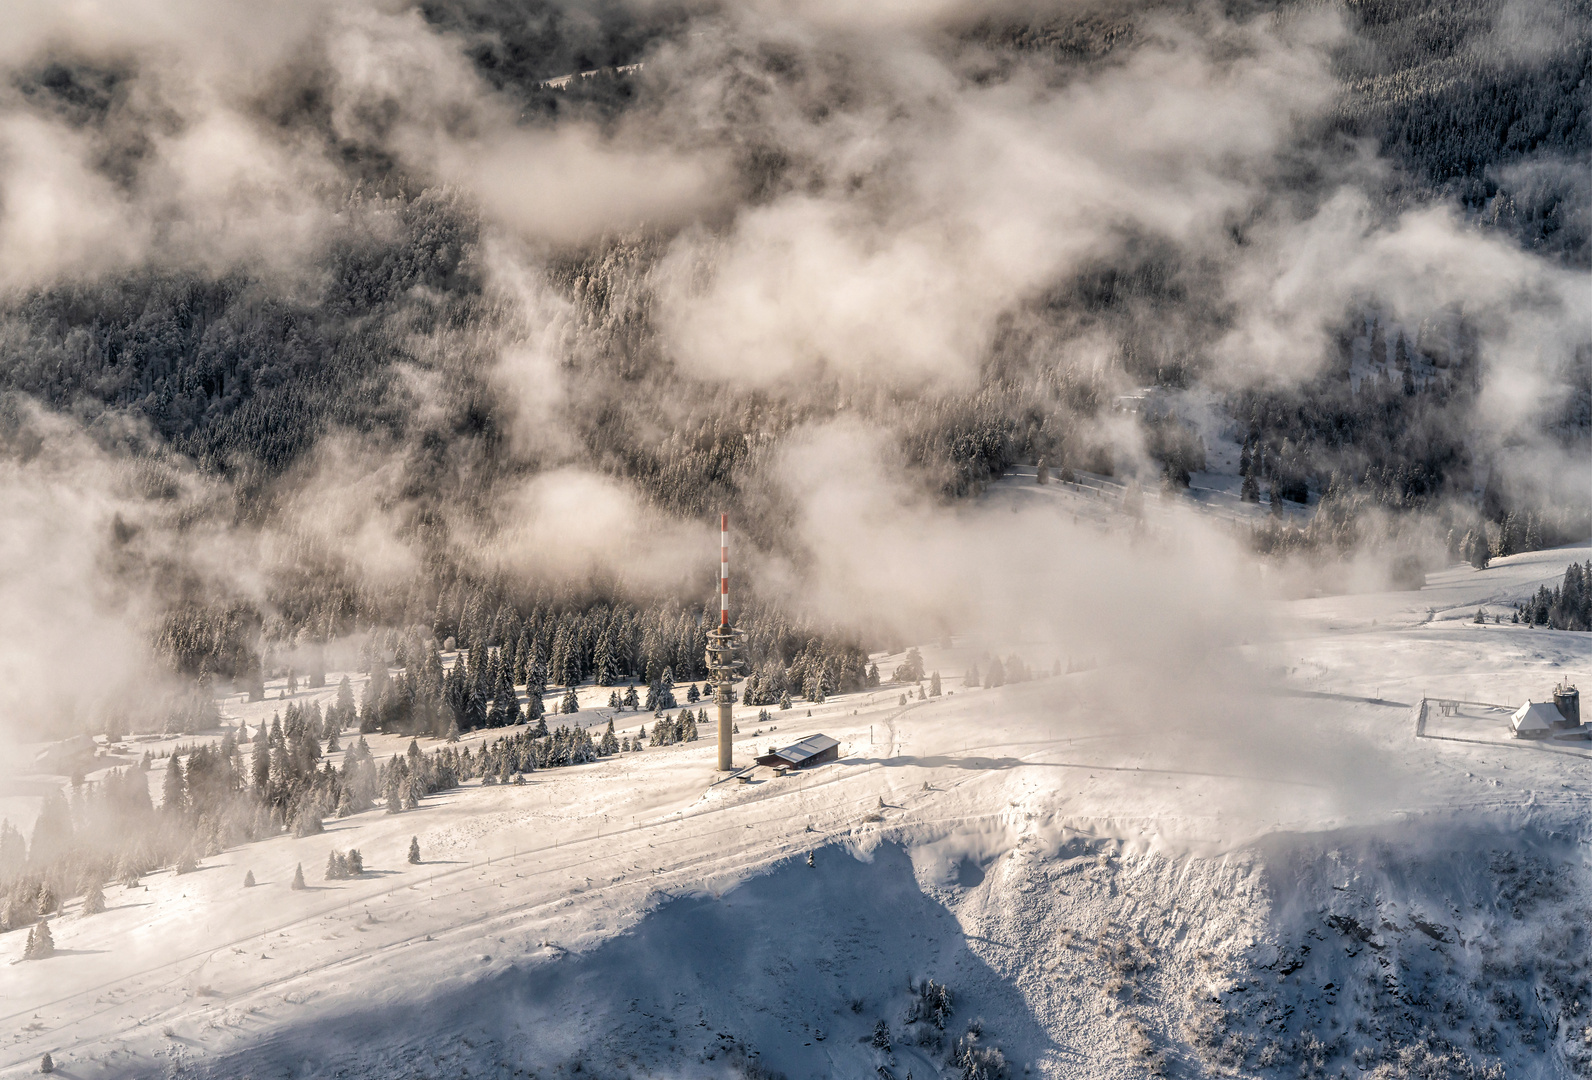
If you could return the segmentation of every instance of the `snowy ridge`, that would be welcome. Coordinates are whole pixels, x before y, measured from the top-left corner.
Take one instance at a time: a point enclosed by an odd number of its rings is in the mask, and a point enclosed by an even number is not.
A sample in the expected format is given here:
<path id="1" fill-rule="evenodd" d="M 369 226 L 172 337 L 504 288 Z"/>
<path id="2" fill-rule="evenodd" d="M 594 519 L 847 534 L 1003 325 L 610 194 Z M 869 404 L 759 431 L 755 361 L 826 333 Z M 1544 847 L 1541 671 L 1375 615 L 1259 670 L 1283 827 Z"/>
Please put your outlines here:
<path id="1" fill-rule="evenodd" d="M 1286 673 L 1277 685 L 1235 686 L 1217 715 L 1165 718 L 1117 708 L 1116 672 L 1103 668 L 983 690 L 946 677 L 947 696 L 900 705 L 895 687 L 777 713 L 778 731 L 741 736 L 737 758 L 820 731 L 841 739 L 842 760 L 805 773 L 714 784 L 712 743 L 681 744 L 530 775 L 525 785 L 467 786 L 426 798 L 418 811 L 333 819 L 322 836 L 274 839 L 213 855 L 193 874 L 149 874 L 136 889 L 107 888 L 105 914 L 54 919 L 56 958 L 19 964 L 22 935 L 0 937 L 1 1075 L 29 1074 L 47 1049 L 70 1076 L 266 1077 L 649 1076 L 925 1077 L 1029 1072 L 1046 1076 L 1251 1075 L 1569 1076 L 1586 1072 L 1588 981 L 1587 781 L 1578 754 L 1504 740 L 1478 743 L 1416 737 L 1422 697 L 1509 702 L 1592 671 L 1592 635 L 1472 623 L 1478 602 L 1505 603 L 1558 576 L 1585 546 L 1443 572 L 1423 590 L 1296 601 L 1284 641 L 1255 664 Z M 319 881 L 328 852 L 358 847 L 367 871 L 354 880 Z M 931 669 L 965 671 L 974 646 L 924 650 Z M 950 1009 L 928 1020 L 925 980 L 948 989 Z M 312 888 L 286 888 L 300 862 Z M 403 859 L 416 835 L 424 862 Z"/>

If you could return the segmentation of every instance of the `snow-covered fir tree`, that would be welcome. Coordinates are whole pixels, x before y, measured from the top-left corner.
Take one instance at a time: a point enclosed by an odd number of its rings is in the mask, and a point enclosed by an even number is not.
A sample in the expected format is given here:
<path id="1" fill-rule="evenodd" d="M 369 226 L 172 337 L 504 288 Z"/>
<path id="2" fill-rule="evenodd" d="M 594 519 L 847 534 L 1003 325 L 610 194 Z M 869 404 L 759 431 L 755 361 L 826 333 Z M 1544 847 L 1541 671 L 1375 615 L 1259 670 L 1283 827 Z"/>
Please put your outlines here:
<path id="1" fill-rule="evenodd" d="M 923 658 L 918 648 L 912 646 L 907 652 L 901 664 L 897 666 L 893 676 L 893 681 L 900 683 L 915 683 L 923 679 L 925 675 Z"/>
<path id="2" fill-rule="evenodd" d="M 45 959 L 54 955 L 55 946 L 48 919 L 40 919 L 38 923 L 30 929 L 23 953 L 23 960 Z"/>

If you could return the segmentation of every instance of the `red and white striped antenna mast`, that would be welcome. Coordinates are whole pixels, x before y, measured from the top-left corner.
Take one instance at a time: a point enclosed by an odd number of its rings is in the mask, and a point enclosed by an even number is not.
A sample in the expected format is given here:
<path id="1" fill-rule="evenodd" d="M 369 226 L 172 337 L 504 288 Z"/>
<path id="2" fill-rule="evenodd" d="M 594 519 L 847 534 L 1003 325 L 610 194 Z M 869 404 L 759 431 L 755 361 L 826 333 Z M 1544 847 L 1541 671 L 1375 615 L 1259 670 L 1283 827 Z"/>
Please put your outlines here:
<path id="1" fill-rule="evenodd" d="M 736 656 L 743 634 L 731 626 L 729 619 L 728 515 L 724 512 L 721 516 L 721 557 L 719 582 L 720 620 L 718 627 L 707 635 L 706 660 L 715 689 L 715 701 L 718 713 L 718 770 L 727 771 L 733 769 L 733 706 L 735 701 L 733 685 L 741 663 Z"/>

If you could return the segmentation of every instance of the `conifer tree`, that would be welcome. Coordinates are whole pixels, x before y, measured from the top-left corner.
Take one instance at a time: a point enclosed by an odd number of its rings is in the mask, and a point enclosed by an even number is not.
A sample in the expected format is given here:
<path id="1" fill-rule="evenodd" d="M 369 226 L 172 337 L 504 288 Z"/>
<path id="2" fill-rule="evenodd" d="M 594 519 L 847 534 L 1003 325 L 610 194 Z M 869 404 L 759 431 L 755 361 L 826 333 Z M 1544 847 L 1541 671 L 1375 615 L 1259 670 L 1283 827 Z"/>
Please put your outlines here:
<path id="1" fill-rule="evenodd" d="M 779 709 L 784 710 L 792 709 L 793 705 L 788 689 L 781 692 L 778 704 Z"/>
<path id="2" fill-rule="evenodd" d="M 619 675 L 615 644 L 612 627 L 608 626 L 604 629 L 599 637 L 593 658 L 593 679 L 596 684 L 602 686 L 611 686 Z"/>
<path id="3" fill-rule="evenodd" d="M 383 687 L 378 685 L 378 676 L 374 670 L 362 689 L 358 714 L 358 729 L 363 734 L 378 731 L 380 726 L 380 700 Z"/>
<path id="4" fill-rule="evenodd" d="M 1487 568 L 1490 562 L 1491 555 L 1489 541 L 1485 529 L 1480 529 L 1472 538 L 1468 559 L 1473 568 L 1477 570 L 1483 570 Z"/>
<path id="5" fill-rule="evenodd" d="M 54 1073 L 55 1067 L 52 1056 L 49 1052 L 45 1052 L 40 1059 L 39 1072 L 45 1074 Z"/>
<path id="6" fill-rule="evenodd" d="M 346 728 L 350 724 L 355 712 L 355 700 L 353 694 L 350 677 L 345 674 L 340 680 L 333 708 L 339 728 Z"/>
<path id="7" fill-rule="evenodd" d="M 810 701 L 817 703 L 825 702 L 830 688 L 827 671 L 821 667 L 816 671 L 811 673 L 805 688 L 805 694 Z"/>
<path id="8" fill-rule="evenodd" d="M 915 646 L 907 651 L 902 663 L 897 668 L 893 677 L 894 681 L 901 683 L 911 682 L 916 683 L 924 677 L 924 667 L 921 653 Z"/>
<path id="9" fill-rule="evenodd" d="M 184 776 L 179 758 L 175 752 L 168 758 L 162 786 L 162 810 L 168 814 L 178 814 L 184 809 Z"/>
<path id="10" fill-rule="evenodd" d="M 697 703 L 701 698 L 701 694 L 696 683 L 692 683 L 689 687 L 687 692 L 686 699 L 688 703 L 693 704 Z"/>
<path id="11" fill-rule="evenodd" d="M 290 886 L 291 890 L 300 891 L 307 888 L 303 874 L 302 867 L 302 862 L 296 865 L 294 876 Z"/>
<path id="12" fill-rule="evenodd" d="M 488 727 L 503 727 L 517 725 L 521 720 L 521 711 L 510 671 L 506 667 L 500 670 L 494 694 L 494 699 L 488 717 Z"/>
<path id="13" fill-rule="evenodd" d="M 90 884 L 82 904 L 81 915 L 88 916 L 105 912 L 106 906 L 102 885 L 96 877 Z"/>
<path id="14" fill-rule="evenodd" d="M 516 647 L 515 655 L 511 670 L 512 678 L 517 685 L 525 685 L 528 680 L 528 671 L 533 658 L 534 646 L 529 627 L 521 628 Z"/>
<path id="15" fill-rule="evenodd" d="M 545 695 L 548 683 L 547 668 L 541 657 L 539 648 L 533 645 L 530 656 L 526 665 L 526 682 L 527 692 L 538 696 Z"/>
<path id="16" fill-rule="evenodd" d="M 23 959 L 45 959 L 53 956 L 55 949 L 53 938 L 47 918 L 41 920 L 30 931 L 23 955 Z"/>
<path id="17" fill-rule="evenodd" d="M 247 871 L 242 885 L 246 888 L 251 888 L 255 886 L 256 881 L 251 869 Z"/>
<path id="18" fill-rule="evenodd" d="M 421 861 L 421 854 L 417 836 L 412 836 L 407 855 L 407 861 L 411 864 L 419 864 Z"/>
<path id="19" fill-rule="evenodd" d="M 485 726 L 487 722 L 487 702 L 486 691 L 482 680 L 471 678 L 467 680 L 464 714 L 462 726 L 465 730 L 474 730 Z"/>
<path id="20" fill-rule="evenodd" d="M 932 673 L 930 681 L 930 687 L 928 693 L 930 697 L 942 696 L 942 687 L 940 674 L 937 670 Z"/>
<path id="21" fill-rule="evenodd" d="M 623 698 L 623 704 L 627 709 L 634 710 L 639 710 L 641 707 L 641 701 L 634 684 L 630 684 L 627 688 Z"/>
<path id="22" fill-rule="evenodd" d="M 560 712 L 564 714 L 574 714 L 580 712 L 580 707 L 576 690 L 574 686 L 569 686 L 561 702 Z"/>
<path id="23" fill-rule="evenodd" d="M 60 788 L 55 788 L 45 796 L 45 804 L 38 809 L 38 818 L 33 820 L 33 838 L 26 855 L 35 867 L 40 867 L 72 851 L 72 809 L 67 803 L 67 798 Z"/>

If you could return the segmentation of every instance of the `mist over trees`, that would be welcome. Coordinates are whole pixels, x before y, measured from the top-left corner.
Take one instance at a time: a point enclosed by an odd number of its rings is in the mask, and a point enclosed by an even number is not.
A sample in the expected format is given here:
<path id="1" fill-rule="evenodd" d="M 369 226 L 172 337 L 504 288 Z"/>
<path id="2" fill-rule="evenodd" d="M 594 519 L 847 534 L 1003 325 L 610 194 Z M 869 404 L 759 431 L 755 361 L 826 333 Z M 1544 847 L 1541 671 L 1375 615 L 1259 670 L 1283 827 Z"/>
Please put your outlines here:
<path id="1" fill-rule="evenodd" d="M 1592 256 L 1586 168 L 1592 149 L 1587 79 L 1592 70 L 1592 11 L 1583 2 L 1532 7 L 1489 0 L 1433 5 L 1415 0 L 1359 0 L 1346 5 L 1361 33 L 1337 60 L 1348 87 L 1336 124 L 1347 135 L 1375 139 L 1381 153 L 1402 166 L 1411 181 L 1454 197 L 1486 224 L 1513 234 L 1522 245 L 1586 269 Z"/>
<path id="2" fill-rule="evenodd" d="M 1111 88 L 1163 54 L 1170 26 L 1257 70 L 1320 74 L 1332 90 L 1277 127 L 1253 183 L 1213 242 L 1131 214 L 1099 233 L 1085 254 L 1002 286 L 975 318 L 958 362 L 892 369 L 888 356 L 922 348 L 895 319 L 879 372 L 815 349 L 782 378 L 730 378 L 692 355 L 687 329 L 744 223 L 783 207 L 827 206 L 890 244 L 902 230 L 883 209 L 926 182 L 885 159 L 846 174 L 822 149 L 839 124 L 935 114 L 922 88 L 859 64 L 858 41 L 837 30 L 800 41 L 719 9 L 460 1 L 420 4 L 415 28 L 481 87 L 445 103 L 356 86 L 319 45 L 266 68 L 238 115 L 312 162 L 315 183 L 287 182 L 319 227 L 291 250 L 199 258 L 156 231 L 125 261 L 12 278 L 0 294 L 0 450 L 21 469 L 66 421 L 92 445 L 129 512 L 104 523 L 95 570 L 159 597 L 144 624 L 163 664 L 201 689 L 191 699 L 113 721 L 198 730 L 215 679 L 262 693 L 266 672 L 325 673 L 326 650 L 376 635 L 402 678 L 373 680 L 357 726 L 432 735 L 539 719 L 548 687 L 701 679 L 703 610 L 712 582 L 659 584 L 563 561 L 527 570 L 501 558 L 528 483 L 566 469 L 614 483 L 633 500 L 625 515 L 687 522 L 727 510 L 750 546 L 801 567 L 780 461 L 793 437 L 842 418 L 885 433 L 902 483 L 928 500 L 966 499 L 1018 461 L 1184 485 L 1208 464 L 1201 434 L 1176 418 L 1146 410 L 1122 425 L 1113 401 L 1134 388 L 1210 388 L 1243 451 L 1245 497 L 1317 507 L 1309 523 L 1270 522 L 1251 537 L 1261 552 L 1346 552 L 1370 543 L 1457 556 L 1467 535 L 1499 555 L 1583 535 L 1588 511 L 1491 460 L 1513 431 L 1475 438 L 1502 328 L 1483 303 L 1395 289 L 1349 289 L 1320 338 L 1304 331 L 1255 352 L 1302 353 L 1298 368 L 1235 368 L 1230 340 L 1258 302 L 1238 285 L 1246 252 L 1321 210 L 1345 184 L 1366 199 L 1371 221 L 1426 207 L 1456 206 L 1465 226 L 1560 270 L 1588 267 L 1588 7 L 1578 2 L 1523 11 L 1499 1 L 1354 0 L 1336 10 L 1338 30 L 1290 38 L 1312 15 L 1303 5 L 1199 15 L 1109 6 L 934 20 L 894 33 L 943 65 L 949 92 L 982 109 L 1008 87 L 1047 101 Z M 711 156 L 719 201 L 711 210 L 618 222 L 576 237 L 516 233 L 496 195 L 432 159 L 408 156 L 394 129 L 431 131 L 448 108 L 502 137 L 539 139 L 578 129 L 603 145 Z M 181 211 L 151 203 L 162 85 L 135 48 L 116 59 L 66 41 L 24 53 L 1 108 L 90 146 L 86 170 L 152 217 Z M 802 588 L 738 579 L 738 622 L 749 631 L 747 702 L 760 706 L 866 686 L 866 640 L 804 611 Z M 1584 456 L 1592 423 L 1592 348 L 1583 332 L 1529 427 L 1536 450 Z M 247 588 L 178 553 L 246 532 L 269 554 Z M 878 129 L 923 171 L 909 126 Z M 445 673 L 434 653 L 451 636 L 467 660 Z M 556 523 L 538 517 L 533 546 L 557 549 Z M 1232 72 L 1212 59 L 1207 80 L 1219 95 Z M 547 79 L 598 70 L 555 90 Z"/>

